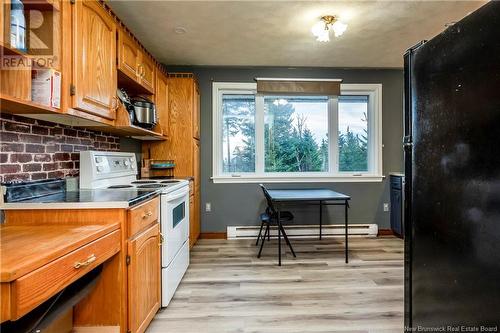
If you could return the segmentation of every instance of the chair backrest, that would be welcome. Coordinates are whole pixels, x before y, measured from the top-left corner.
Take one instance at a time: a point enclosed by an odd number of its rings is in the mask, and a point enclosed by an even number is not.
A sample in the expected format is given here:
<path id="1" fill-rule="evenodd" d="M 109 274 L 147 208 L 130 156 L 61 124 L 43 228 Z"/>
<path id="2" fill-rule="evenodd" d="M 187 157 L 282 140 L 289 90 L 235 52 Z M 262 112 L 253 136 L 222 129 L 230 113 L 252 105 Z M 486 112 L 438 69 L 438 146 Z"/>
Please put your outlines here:
<path id="1" fill-rule="evenodd" d="M 272 200 L 267 190 L 263 184 L 259 184 L 259 185 L 261 188 L 266 199 L 267 203 L 268 206 L 266 210 L 267 212 L 272 214 L 276 214 L 276 211 Z"/>

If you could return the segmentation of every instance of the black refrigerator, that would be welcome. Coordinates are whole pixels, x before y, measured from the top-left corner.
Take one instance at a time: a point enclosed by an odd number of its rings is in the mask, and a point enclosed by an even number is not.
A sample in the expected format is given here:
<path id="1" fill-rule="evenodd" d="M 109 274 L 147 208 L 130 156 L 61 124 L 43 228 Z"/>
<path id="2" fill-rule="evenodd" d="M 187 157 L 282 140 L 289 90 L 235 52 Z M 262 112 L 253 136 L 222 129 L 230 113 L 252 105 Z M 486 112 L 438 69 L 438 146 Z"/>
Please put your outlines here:
<path id="1" fill-rule="evenodd" d="M 407 327 L 445 327 L 445 331 L 451 331 L 448 326 L 494 326 L 500 324 L 500 1 L 491 1 L 430 40 L 420 43 L 405 53 L 405 135 L 404 139 L 406 184 L 405 195 L 405 323 Z"/>

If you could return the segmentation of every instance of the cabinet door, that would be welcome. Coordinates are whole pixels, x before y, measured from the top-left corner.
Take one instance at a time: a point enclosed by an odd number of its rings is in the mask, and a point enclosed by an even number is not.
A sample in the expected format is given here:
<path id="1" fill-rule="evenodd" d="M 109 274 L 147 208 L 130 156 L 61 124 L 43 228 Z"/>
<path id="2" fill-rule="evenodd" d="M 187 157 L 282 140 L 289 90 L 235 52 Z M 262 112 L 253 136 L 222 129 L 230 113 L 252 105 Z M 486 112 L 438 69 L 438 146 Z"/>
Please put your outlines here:
<path id="1" fill-rule="evenodd" d="M 200 213 L 201 215 L 200 206 L 200 195 L 199 193 L 195 193 L 194 198 L 194 228 L 193 235 L 195 240 L 194 243 L 199 239 L 201 231 L 201 226 Z"/>
<path id="2" fill-rule="evenodd" d="M 157 75 L 155 95 L 155 102 L 159 125 L 158 132 L 161 131 L 165 136 L 169 136 L 169 120 L 168 97 L 168 82 L 166 76 L 162 73 L 158 71 Z"/>
<path id="3" fill-rule="evenodd" d="M 193 137 L 197 139 L 200 139 L 200 96 L 198 84 L 194 81 L 194 94 L 193 99 L 194 97 L 193 106 Z"/>
<path id="4" fill-rule="evenodd" d="M 161 284 L 160 240 L 159 229 L 159 224 L 155 224 L 128 242 L 128 254 L 130 257 L 130 263 L 128 266 L 128 330 L 133 333 L 140 332 L 144 332 L 156 313 L 160 306 Z"/>
<path id="5" fill-rule="evenodd" d="M 189 218 L 190 222 L 189 235 L 189 240 L 190 248 L 192 248 L 196 241 L 195 230 L 196 229 L 195 224 L 195 211 L 194 206 L 195 208 L 195 202 L 194 195 L 190 195 Z"/>
<path id="6" fill-rule="evenodd" d="M 193 206 L 194 212 L 193 231 L 194 243 L 199 238 L 201 229 L 200 212 L 200 186 L 201 180 L 200 157 L 200 140 L 193 139 L 193 164 L 194 186 L 194 208 Z"/>
<path id="7" fill-rule="evenodd" d="M 123 73 L 132 79 L 136 81 L 138 80 L 138 74 L 139 58 L 140 50 L 138 45 L 128 33 L 120 29 L 118 33 L 118 69 Z"/>
<path id="8" fill-rule="evenodd" d="M 155 84 L 154 86 L 155 78 L 156 65 L 150 56 L 142 52 L 140 68 L 139 71 L 141 81 L 140 82 L 143 87 L 147 89 L 151 92 L 154 92 Z"/>
<path id="9" fill-rule="evenodd" d="M 201 175 L 200 158 L 201 160 L 200 151 L 200 141 L 196 139 L 193 139 L 193 152 L 192 150 L 193 158 L 193 165 L 194 187 L 195 195 L 199 193 L 200 187 Z"/>
<path id="10" fill-rule="evenodd" d="M 85 1 L 77 1 L 73 6 L 73 34 L 74 48 L 72 81 L 74 88 L 72 99 L 72 107 L 106 119 L 115 120 L 117 102 L 116 95 L 117 82 L 116 63 L 116 25 L 112 18 L 98 1 Z"/>
<path id="11" fill-rule="evenodd" d="M 390 211 L 390 217 L 391 227 L 394 232 L 399 235 L 402 235 L 402 190 L 397 188 L 392 187 L 391 189 L 390 202 L 391 206 Z"/>
<path id="12" fill-rule="evenodd" d="M 8 43 L 4 43 L 5 26 L 7 25 L 7 21 L 5 17 L 4 18 L 5 13 L 4 12 L 4 8 L 6 5 L 3 0 L 1 0 L 0 3 L 0 16 L 1 20 L 0 27 L 0 44 L 5 45 Z"/>

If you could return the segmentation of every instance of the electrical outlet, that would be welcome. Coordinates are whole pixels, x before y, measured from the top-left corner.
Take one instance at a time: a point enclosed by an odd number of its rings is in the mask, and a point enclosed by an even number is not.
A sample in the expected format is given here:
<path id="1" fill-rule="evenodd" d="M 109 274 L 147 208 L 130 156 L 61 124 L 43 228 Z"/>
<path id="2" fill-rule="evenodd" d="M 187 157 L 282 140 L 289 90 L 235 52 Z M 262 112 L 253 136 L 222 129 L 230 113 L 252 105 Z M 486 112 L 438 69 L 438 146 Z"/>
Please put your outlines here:
<path id="1" fill-rule="evenodd" d="M 383 206 L 384 213 L 385 212 L 389 211 L 389 203 L 384 203 Z"/>
<path id="2" fill-rule="evenodd" d="M 211 212 L 211 203 L 209 202 L 206 203 L 205 211 L 207 212 Z"/>

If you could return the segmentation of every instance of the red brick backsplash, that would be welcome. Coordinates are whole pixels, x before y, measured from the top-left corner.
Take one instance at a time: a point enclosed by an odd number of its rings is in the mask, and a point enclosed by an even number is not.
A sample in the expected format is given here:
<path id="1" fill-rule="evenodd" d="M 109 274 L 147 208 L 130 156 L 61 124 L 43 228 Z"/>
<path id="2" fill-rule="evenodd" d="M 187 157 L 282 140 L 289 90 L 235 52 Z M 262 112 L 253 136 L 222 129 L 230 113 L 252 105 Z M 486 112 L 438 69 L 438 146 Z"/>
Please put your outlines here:
<path id="1" fill-rule="evenodd" d="M 83 128 L 77 128 L 29 118 L 0 113 L 0 182 L 13 182 L 60 178 L 79 175 L 79 151 L 86 150 L 96 150 L 119 151 L 119 138 L 106 133 L 88 130 Z"/>

